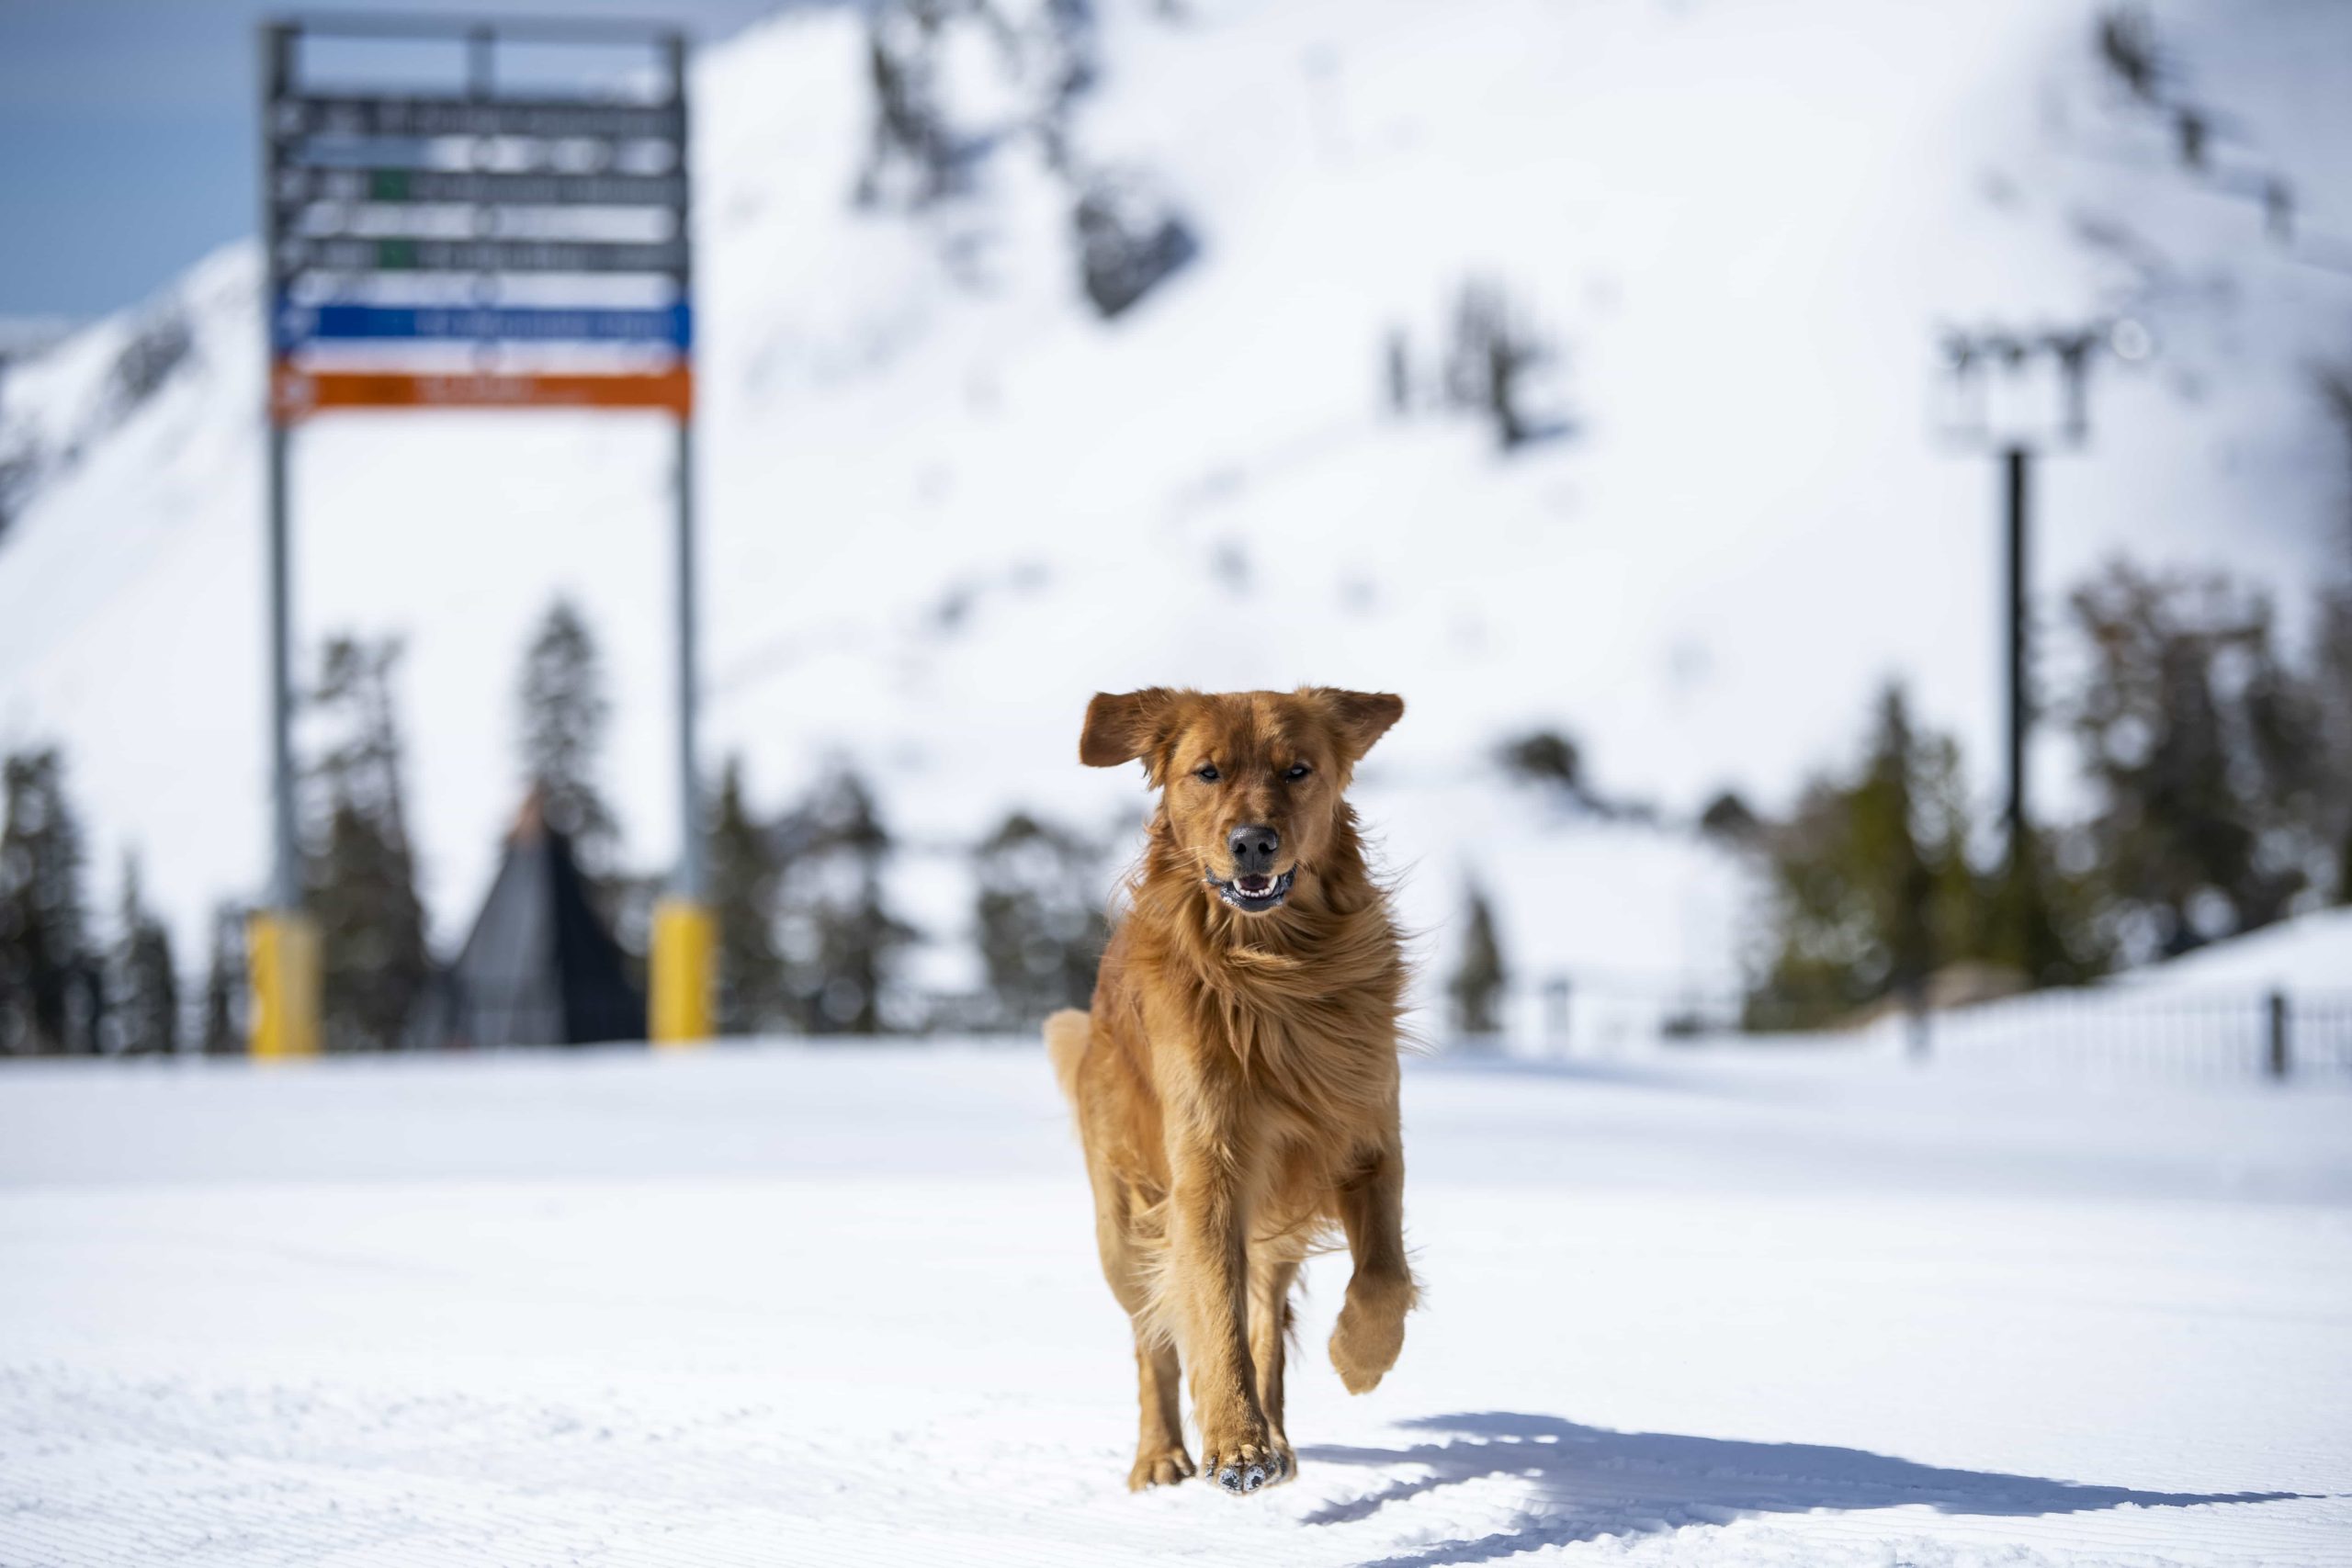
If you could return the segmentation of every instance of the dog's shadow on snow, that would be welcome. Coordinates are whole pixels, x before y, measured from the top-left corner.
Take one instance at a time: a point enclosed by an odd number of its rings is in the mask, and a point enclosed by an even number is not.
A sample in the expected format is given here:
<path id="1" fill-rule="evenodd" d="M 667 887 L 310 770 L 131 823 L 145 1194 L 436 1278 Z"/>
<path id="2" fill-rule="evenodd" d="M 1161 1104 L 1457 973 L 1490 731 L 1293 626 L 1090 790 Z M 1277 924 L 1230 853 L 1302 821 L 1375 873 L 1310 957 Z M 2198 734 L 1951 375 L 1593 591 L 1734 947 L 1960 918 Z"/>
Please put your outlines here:
<path id="1" fill-rule="evenodd" d="M 1529 1488 L 1510 1529 L 1476 1539 L 1448 1540 L 1368 1563 L 1363 1568 L 1422 1568 L 1491 1562 L 1525 1551 L 1611 1536 L 1643 1534 L 1757 1515 L 1926 1505 L 1944 1514 L 2019 1517 L 2075 1513 L 2130 1506 L 2154 1507 L 2278 1501 L 2308 1495 L 2290 1492 L 2167 1493 L 1930 1466 L 1857 1450 L 1802 1444 L 1735 1441 L 1665 1434 L 1616 1432 L 1538 1415 L 1492 1412 L 1427 1417 L 1400 1423 L 1429 1438 L 1398 1448 L 1304 1447 L 1301 1461 L 1326 1464 L 1418 1468 L 1421 1476 L 1396 1480 L 1362 1495 L 1327 1503 L 1304 1517 L 1307 1524 L 1329 1525 L 1358 1521 L 1417 1496 L 1491 1478 L 1518 1479 Z"/>

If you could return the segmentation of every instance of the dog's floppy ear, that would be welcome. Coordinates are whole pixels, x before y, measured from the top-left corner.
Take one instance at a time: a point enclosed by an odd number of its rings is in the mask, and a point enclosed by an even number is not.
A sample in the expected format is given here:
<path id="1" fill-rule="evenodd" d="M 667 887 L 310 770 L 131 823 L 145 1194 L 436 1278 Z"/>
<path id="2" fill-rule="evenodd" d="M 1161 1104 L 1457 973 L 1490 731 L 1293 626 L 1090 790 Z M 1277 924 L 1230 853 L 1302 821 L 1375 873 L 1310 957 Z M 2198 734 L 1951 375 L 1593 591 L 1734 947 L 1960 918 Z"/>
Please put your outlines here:
<path id="1" fill-rule="evenodd" d="M 1158 764 L 1154 754 L 1167 739 L 1178 705 L 1178 694 L 1165 688 L 1150 688 L 1124 694 L 1097 693 L 1088 705 L 1080 745 L 1080 761 L 1093 767 L 1113 767 L 1142 757 L 1157 783 Z"/>
<path id="2" fill-rule="evenodd" d="M 1402 699 L 1391 694 L 1354 692 L 1331 688 L 1317 688 L 1315 694 L 1322 700 L 1333 716 L 1351 761 L 1361 759 L 1402 716 L 1406 707 Z"/>

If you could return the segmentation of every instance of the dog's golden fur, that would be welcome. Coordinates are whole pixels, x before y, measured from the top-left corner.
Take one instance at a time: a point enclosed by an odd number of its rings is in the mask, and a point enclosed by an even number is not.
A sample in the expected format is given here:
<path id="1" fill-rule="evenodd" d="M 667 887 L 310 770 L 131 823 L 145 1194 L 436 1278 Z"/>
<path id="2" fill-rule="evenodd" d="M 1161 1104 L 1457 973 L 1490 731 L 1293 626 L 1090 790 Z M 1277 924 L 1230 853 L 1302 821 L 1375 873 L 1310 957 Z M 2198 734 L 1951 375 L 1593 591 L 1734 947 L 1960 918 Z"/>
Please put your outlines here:
<path id="1" fill-rule="evenodd" d="M 1054 1069 L 1074 1109 L 1094 1197 L 1105 1278 L 1134 1325 L 1142 1418 L 1130 1487 L 1171 1483 L 1195 1472 L 1178 1420 L 1178 1371 L 1189 1377 L 1206 1472 L 1234 1493 L 1290 1478 L 1297 1464 L 1283 1428 L 1283 1371 L 1292 1291 L 1302 1258 L 1335 1234 L 1345 1235 L 1354 1269 L 1329 1351 L 1349 1390 L 1368 1392 L 1395 1363 L 1416 1291 L 1402 1241 L 1397 1046 L 1406 964 L 1383 890 L 1369 874 L 1346 790 L 1353 766 L 1404 711 L 1396 696 L 1316 689 L 1220 694 L 1159 689 L 1093 698 L 1081 733 L 1080 760 L 1099 767 L 1141 759 L 1160 797 L 1088 1012 L 1058 1012 L 1045 1030 Z M 1236 876 L 1232 833 L 1253 823 L 1273 829 L 1292 880 L 1279 907 L 1250 913 L 1219 894 Z"/>

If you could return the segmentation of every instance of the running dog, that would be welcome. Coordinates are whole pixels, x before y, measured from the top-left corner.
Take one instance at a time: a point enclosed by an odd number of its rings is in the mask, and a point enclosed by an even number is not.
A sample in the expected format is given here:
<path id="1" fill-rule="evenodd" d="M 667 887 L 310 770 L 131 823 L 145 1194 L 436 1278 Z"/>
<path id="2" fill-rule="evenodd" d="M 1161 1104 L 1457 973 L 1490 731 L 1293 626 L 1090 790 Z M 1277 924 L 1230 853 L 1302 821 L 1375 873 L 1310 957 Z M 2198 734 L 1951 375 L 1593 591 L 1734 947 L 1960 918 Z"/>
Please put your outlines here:
<path id="1" fill-rule="evenodd" d="M 1394 1366 L 1418 1292 L 1403 1244 L 1397 1024 L 1408 970 L 1383 888 L 1370 876 L 1347 791 L 1354 766 L 1403 714 L 1397 696 L 1306 687 L 1294 693 L 1204 694 L 1163 688 L 1094 696 L 1086 713 L 1079 757 L 1097 768 L 1140 760 L 1159 797 L 1087 1012 L 1062 1010 L 1045 1025 L 1052 1067 L 1073 1107 L 1094 1198 L 1100 1258 L 1112 1291 L 1133 1321 L 1141 1423 L 1129 1488 L 1174 1483 L 1196 1472 L 1179 1424 L 1178 1373 L 1188 1374 L 1205 1472 L 1237 1496 L 1293 1477 L 1297 1461 L 1283 1427 L 1283 1380 L 1293 1289 L 1303 1258 L 1342 1234 L 1354 1267 L 1329 1351 L 1347 1389 L 1366 1393 Z"/>

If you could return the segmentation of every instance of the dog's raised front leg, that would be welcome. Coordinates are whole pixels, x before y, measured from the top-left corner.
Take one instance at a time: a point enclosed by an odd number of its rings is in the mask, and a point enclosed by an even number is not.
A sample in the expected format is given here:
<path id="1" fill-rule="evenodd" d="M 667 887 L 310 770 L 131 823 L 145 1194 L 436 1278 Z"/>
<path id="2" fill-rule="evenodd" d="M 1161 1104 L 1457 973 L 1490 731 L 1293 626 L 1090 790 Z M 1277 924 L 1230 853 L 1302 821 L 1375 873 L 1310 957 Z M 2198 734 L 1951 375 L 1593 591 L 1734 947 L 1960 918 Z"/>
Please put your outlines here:
<path id="1" fill-rule="evenodd" d="M 1353 1261 L 1353 1273 L 1329 1347 L 1332 1362 L 1351 1393 L 1367 1393 L 1377 1385 L 1401 1352 L 1405 1316 L 1416 1301 L 1417 1292 L 1406 1256 L 1402 1230 L 1402 1156 L 1400 1139 L 1373 1153 L 1367 1165 L 1340 1193 L 1341 1217 Z"/>
<path id="2" fill-rule="evenodd" d="M 1247 1155 L 1235 1135 L 1238 1120 L 1210 1112 L 1171 1137 L 1170 1246 L 1174 1289 L 1181 1293 L 1186 1327 L 1184 1355 L 1202 1439 L 1202 1472 L 1230 1494 L 1252 1493 L 1279 1475 L 1278 1462 L 1257 1395 L 1247 1337 L 1249 1277 L 1242 1172 Z"/>

